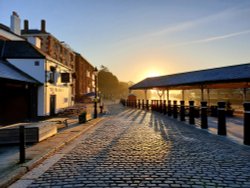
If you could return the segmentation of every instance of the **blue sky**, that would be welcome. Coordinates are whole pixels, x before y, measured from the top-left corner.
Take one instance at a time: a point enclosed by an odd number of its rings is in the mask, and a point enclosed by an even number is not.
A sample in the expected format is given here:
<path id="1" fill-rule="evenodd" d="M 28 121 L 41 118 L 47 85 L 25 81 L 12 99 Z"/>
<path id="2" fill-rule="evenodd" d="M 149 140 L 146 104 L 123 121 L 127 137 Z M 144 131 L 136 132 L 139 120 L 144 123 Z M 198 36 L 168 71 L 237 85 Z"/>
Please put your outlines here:
<path id="1" fill-rule="evenodd" d="M 21 0 L 0 0 L 0 22 L 9 26 L 11 11 L 16 11 L 19 15 L 22 21 L 22 28 L 24 19 L 28 19 L 30 28 L 40 28 L 40 20 L 45 18 L 47 31 L 51 33 L 60 40 L 66 42 L 75 50 L 80 53 L 95 66 L 105 65 L 122 81 L 131 81 L 136 82 L 141 80 L 148 76 L 171 74 L 181 72 L 231 65 L 246 63 L 250 63 L 250 0 L 244 0 L 135 0 Z"/>

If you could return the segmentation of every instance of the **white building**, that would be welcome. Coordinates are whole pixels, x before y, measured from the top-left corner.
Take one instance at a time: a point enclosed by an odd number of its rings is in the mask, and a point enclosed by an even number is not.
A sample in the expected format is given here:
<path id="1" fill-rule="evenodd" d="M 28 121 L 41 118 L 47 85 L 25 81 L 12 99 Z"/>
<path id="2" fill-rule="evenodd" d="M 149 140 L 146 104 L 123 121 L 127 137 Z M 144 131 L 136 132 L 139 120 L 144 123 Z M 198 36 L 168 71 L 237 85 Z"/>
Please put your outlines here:
<path id="1" fill-rule="evenodd" d="M 31 44 L 26 41 L 1 41 L 1 45 L 2 57 L 13 65 L 33 78 L 42 83 L 38 88 L 37 95 L 37 116 L 43 116 L 52 115 L 57 113 L 63 109 L 72 105 L 73 105 L 72 96 L 72 84 L 73 86 L 72 72 L 73 70 L 69 67 L 53 59 L 47 55 Z"/>

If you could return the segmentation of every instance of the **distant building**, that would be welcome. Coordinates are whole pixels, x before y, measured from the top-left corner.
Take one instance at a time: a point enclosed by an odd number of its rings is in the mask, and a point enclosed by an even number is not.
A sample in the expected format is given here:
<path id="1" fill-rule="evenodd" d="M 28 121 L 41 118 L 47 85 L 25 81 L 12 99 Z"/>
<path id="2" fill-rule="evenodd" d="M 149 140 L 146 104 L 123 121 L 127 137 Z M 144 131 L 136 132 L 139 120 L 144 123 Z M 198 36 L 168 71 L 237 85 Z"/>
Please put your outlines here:
<path id="1" fill-rule="evenodd" d="M 89 93 L 94 92 L 95 88 L 95 78 L 93 73 L 94 71 L 94 67 L 84 58 L 79 53 L 75 53 L 76 55 L 75 67 L 76 73 L 76 101 L 79 102 L 83 101 L 84 99 L 85 94 Z"/>

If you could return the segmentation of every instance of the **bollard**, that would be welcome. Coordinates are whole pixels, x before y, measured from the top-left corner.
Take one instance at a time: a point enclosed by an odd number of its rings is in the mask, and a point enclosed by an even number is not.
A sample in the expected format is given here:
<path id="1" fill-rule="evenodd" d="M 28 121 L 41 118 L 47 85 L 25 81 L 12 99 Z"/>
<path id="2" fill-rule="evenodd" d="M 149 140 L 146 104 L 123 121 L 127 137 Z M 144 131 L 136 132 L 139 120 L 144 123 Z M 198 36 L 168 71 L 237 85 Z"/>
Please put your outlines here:
<path id="1" fill-rule="evenodd" d="M 156 111 L 159 112 L 159 100 L 156 100 Z"/>
<path id="2" fill-rule="evenodd" d="M 180 101 L 180 119 L 181 121 L 185 121 L 185 101 Z"/>
<path id="3" fill-rule="evenodd" d="M 242 105 L 244 105 L 244 144 L 246 145 L 250 145 L 250 102 L 246 102 Z"/>
<path id="4" fill-rule="evenodd" d="M 166 100 L 164 100 L 163 103 L 163 113 L 165 116 L 167 111 L 166 108 Z"/>
<path id="5" fill-rule="evenodd" d="M 149 100 L 146 100 L 146 110 L 149 110 Z"/>
<path id="6" fill-rule="evenodd" d="M 168 116 L 171 116 L 172 114 L 171 100 L 168 100 L 168 105 L 167 110 L 168 108 L 167 113 L 168 111 Z"/>
<path id="7" fill-rule="evenodd" d="M 137 100 L 134 100 L 134 108 L 137 108 Z"/>
<path id="8" fill-rule="evenodd" d="M 138 99 L 138 109 L 140 109 L 141 108 L 140 99 Z"/>
<path id="9" fill-rule="evenodd" d="M 206 101 L 202 101 L 201 104 L 201 128 L 203 129 L 207 129 L 208 127 L 207 111 L 207 102 Z"/>
<path id="10" fill-rule="evenodd" d="M 175 100 L 172 102 L 174 103 L 173 106 L 173 116 L 176 120 L 178 117 L 178 112 L 177 105 L 177 101 Z"/>
<path id="11" fill-rule="evenodd" d="M 162 113 L 163 111 L 163 103 L 161 99 L 159 102 L 159 112 Z"/>
<path id="12" fill-rule="evenodd" d="M 195 124 L 194 113 L 194 109 L 195 111 L 194 106 L 194 101 L 189 101 L 189 124 Z"/>
<path id="13" fill-rule="evenodd" d="M 217 131 L 218 135 L 226 135 L 227 133 L 226 128 L 226 124 L 225 109 L 225 102 L 218 102 L 218 129 Z"/>
<path id="14" fill-rule="evenodd" d="M 24 163 L 25 161 L 25 127 L 23 126 L 19 126 L 19 149 L 20 159 L 19 157 L 20 163 Z"/>
<path id="15" fill-rule="evenodd" d="M 144 104 L 144 99 L 142 99 L 142 109 L 144 110 L 145 109 Z"/>

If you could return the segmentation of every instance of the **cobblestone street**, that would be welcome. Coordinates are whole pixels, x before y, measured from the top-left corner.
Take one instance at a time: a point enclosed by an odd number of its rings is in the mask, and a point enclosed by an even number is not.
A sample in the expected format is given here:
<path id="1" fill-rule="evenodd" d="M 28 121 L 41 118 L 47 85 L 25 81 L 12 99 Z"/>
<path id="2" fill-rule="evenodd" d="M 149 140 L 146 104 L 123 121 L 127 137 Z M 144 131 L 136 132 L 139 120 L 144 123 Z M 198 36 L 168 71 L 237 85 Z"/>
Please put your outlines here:
<path id="1" fill-rule="evenodd" d="M 83 139 L 70 151 L 66 154 L 44 173 L 32 183 L 28 187 L 137 187 L 246 187 L 250 188 L 250 148 L 246 146 L 236 144 L 226 138 L 208 133 L 208 132 L 182 123 L 162 115 L 145 111 L 132 109 L 125 109 L 124 111 L 111 117 L 109 121 L 104 121 Z"/>

